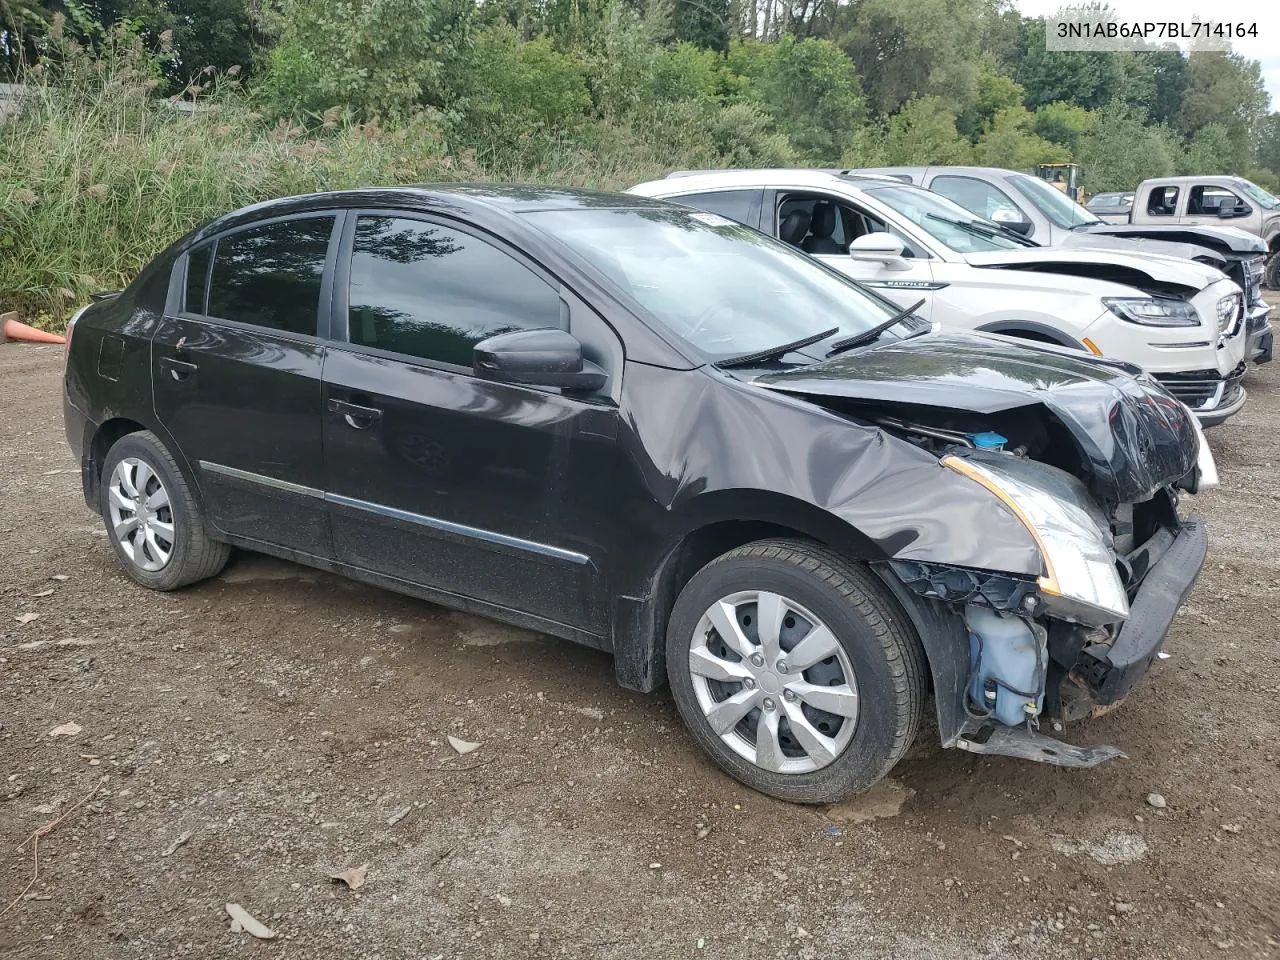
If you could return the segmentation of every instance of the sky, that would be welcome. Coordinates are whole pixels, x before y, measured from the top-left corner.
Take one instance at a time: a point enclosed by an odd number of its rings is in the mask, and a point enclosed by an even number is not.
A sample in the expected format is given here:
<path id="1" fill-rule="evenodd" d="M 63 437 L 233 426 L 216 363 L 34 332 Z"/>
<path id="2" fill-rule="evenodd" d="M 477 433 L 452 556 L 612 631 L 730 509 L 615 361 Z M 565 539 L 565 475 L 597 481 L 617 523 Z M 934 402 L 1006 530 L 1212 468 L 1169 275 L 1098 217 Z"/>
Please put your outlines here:
<path id="1" fill-rule="evenodd" d="M 1258 37 L 1233 42 L 1234 51 L 1261 63 L 1264 82 L 1271 99 L 1271 110 L 1280 110 L 1280 4 L 1270 0 L 1236 0 L 1230 3 L 1207 3 L 1203 0 L 1107 0 L 1119 19 L 1130 21 L 1190 21 L 1195 17 L 1202 19 L 1218 18 L 1225 21 L 1258 25 Z M 1066 4 L 1061 0 L 1015 0 L 1016 6 L 1026 16 L 1044 16 L 1053 14 Z"/>

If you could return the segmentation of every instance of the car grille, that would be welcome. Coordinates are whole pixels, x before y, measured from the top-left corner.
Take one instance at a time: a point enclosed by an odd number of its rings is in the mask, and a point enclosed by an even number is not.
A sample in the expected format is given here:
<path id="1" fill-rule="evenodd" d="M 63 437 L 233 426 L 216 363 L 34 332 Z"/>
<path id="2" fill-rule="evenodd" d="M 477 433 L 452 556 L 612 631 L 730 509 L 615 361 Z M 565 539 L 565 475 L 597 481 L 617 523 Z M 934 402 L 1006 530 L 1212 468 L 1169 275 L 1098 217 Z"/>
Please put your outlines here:
<path id="1" fill-rule="evenodd" d="M 1219 376 L 1216 371 L 1200 371 L 1184 374 L 1161 375 L 1156 378 L 1172 395 L 1193 410 L 1208 411 L 1229 405 L 1237 399 L 1242 388 L 1241 381 L 1245 372 L 1245 364 L 1241 363 L 1238 367 L 1225 377 Z"/>

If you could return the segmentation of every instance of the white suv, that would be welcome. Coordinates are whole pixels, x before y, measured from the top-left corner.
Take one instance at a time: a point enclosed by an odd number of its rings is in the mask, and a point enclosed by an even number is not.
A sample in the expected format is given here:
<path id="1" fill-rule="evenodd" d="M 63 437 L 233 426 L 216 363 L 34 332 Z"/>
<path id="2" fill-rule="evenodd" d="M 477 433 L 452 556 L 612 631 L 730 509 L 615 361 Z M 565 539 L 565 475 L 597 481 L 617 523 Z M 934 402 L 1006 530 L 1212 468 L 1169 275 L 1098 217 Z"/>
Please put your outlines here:
<path id="1" fill-rule="evenodd" d="M 891 178 L 807 170 L 747 170 L 683 173 L 632 187 L 629 193 L 678 201 L 721 215 L 783 239 L 880 292 L 905 308 L 920 302 L 915 312 L 946 327 L 980 330 L 1068 346 L 1136 364 L 1151 372 L 1207 426 L 1220 423 L 1243 407 L 1246 336 L 1240 317 L 1241 289 L 1217 269 L 1184 259 L 1118 251 L 1038 247 L 936 194 Z"/>

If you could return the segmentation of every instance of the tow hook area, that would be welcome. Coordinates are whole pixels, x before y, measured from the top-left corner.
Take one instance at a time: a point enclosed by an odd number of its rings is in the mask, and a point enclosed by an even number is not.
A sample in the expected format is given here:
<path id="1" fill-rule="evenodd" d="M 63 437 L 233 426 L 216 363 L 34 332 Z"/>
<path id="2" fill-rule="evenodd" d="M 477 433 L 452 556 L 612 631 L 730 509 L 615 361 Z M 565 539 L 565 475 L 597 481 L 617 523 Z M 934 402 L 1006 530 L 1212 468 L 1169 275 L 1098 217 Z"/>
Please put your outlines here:
<path id="1" fill-rule="evenodd" d="M 962 736 L 955 743 L 956 748 L 975 753 L 1001 755 L 1073 768 L 1089 768 L 1115 758 L 1128 758 L 1125 754 L 1116 747 L 1104 745 L 1092 746 L 1078 746 L 1066 743 L 1025 728 L 995 727 L 983 743 Z"/>

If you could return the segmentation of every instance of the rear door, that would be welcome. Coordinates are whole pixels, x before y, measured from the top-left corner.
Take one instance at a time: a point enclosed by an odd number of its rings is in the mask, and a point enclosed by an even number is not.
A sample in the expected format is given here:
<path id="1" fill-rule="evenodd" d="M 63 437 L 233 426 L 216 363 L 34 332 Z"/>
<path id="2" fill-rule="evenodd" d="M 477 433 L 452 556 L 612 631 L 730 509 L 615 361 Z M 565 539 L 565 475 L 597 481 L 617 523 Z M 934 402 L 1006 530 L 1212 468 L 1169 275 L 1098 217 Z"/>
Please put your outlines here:
<path id="1" fill-rule="evenodd" d="M 296 216 L 256 223 L 222 235 L 188 252 L 176 266 L 185 276 L 152 342 L 152 376 L 155 411 L 196 474 L 211 523 L 224 533 L 324 558 L 330 554 L 327 520 L 322 502 L 321 372 L 325 349 L 320 327 L 327 326 L 332 254 L 336 248 L 338 218 L 331 214 Z"/>
<path id="2" fill-rule="evenodd" d="M 455 222 L 403 212 L 350 212 L 336 281 L 334 338 L 324 369 L 324 446 L 326 489 L 337 559 L 352 566 L 558 622 L 591 633 L 603 632 L 596 537 L 565 522 L 560 508 L 573 465 L 589 457 L 616 432 L 616 406 L 605 398 L 567 396 L 554 389 L 496 383 L 472 375 L 472 347 L 485 337 L 516 330 L 569 326 L 569 309 L 554 280 L 495 237 Z"/>

